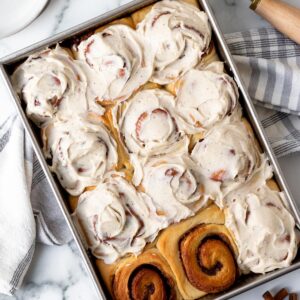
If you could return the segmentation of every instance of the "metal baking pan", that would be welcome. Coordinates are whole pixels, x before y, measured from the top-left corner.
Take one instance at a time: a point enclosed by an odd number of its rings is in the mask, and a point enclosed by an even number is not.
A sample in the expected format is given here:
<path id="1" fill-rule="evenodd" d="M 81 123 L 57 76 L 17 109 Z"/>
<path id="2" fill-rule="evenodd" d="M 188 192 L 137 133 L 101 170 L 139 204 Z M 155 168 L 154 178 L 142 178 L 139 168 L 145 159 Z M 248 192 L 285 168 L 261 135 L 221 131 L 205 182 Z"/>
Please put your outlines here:
<path id="1" fill-rule="evenodd" d="M 73 221 L 67 201 L 67 194 L 61 187 L 49 169 L 42 152 L 41 147 L 39 131 L 29 119 L 27 118 L 19 98 L 13 89 L 10 80 L 10 75 L 15 66 L 30 55 L 46 47 L 53 46 L 57 43 L 67 44 L 68 40 L 114 20 L 125 16 L 148 5 L 155 3 L 158 0 L 135 0 L 118 8 L 81 24 L 54 36 L 32 45 L 20 51 L 14 53 L 0 60 L 0 73 L 9 91 L 20 117 L 27 132 L 31 139 L 33 147 L 43 169 L 54 194 L 55 199 L 63 214 L 73 236 L 86 267 L 86 269 L 95 287 L 96 292 L 100 299 L 109 299 L 110 297 L 101 281 L 101 277 L 95 265 L 95 259 L 87 249 L 79 229 Z M 300 230 L 300 214 L 296 204 L 288 188 L 278 163 L 268 141 L 251 100 L 242 81 L 213 13 L 208 0 L 199 0 L 199 4 L 208 15 L 214 34 L 214 41 L 219 55 L 225 63 L 228 73 L 233 76 L 239 87 L 240 97 L 240 102 L 244 109 L 244 113 L 248 118 L 263 149 L 274 168 L 274 174 L 278 184 L 285 195 L 291 211 L 295 218 L 298 227 Z M 214 295 L 207 295 L 201 299 L 227 299 L 277 277 L 290 272 L 300 267 L 300 254 L 298 250 L 298 254 L 292 265 L 286 268 L 261 275 L 254 274 L 240 277 L 239 281 L 229 290 L 220 294 Z"/>

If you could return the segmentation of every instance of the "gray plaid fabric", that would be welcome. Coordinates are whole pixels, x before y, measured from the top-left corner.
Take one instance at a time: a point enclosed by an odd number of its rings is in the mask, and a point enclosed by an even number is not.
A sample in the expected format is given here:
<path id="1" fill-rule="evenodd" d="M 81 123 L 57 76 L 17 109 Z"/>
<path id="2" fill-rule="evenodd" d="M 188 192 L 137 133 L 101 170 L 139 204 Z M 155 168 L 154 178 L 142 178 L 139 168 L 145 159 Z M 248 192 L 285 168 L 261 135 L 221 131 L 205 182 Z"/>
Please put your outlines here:
<path id="1" fill-rule="evenodd" d="M 263 28 L 242 32 L 233 33 L 225 35 L 226 41 L 233 56 L 251 97 L 256 105 L 258 113 L 276 155 L 283 156 L 300 150 L 300 46 L 284 36 L 273 28 Z"/>
<path id="2" fill-rule="evenodd" d="M 1 244 L 0 249 L 0 293 L 11 295 L 19 288 L 30 264 L 34 252 L 36 240 L 48 244 L 62 244 L 67 242 L 71 239 L 71 235 L 59 208 L 50 189 L 49 185 L 33 151 L 31 143 L 22 125 L 10 103 L 2 100 L 0 104 L 0 205 L 0 240 Z"/>

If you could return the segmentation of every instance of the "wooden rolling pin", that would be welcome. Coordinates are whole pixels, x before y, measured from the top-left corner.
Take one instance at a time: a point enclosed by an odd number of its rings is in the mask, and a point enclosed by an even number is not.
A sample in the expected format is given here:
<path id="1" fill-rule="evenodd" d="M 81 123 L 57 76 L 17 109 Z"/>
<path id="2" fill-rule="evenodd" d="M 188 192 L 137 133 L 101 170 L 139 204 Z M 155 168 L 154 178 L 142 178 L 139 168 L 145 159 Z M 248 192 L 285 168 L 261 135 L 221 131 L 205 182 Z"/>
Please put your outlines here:
<path id="1" fill-rule="evenodd" d="M 293 40 L 300 45 L 300 9 L 292 6 L 279 0 L 252 0 L 250 7 L 252 9 L 258 14 L 264 18 L 270 23 L 278 30 L 288 37 Z"/>

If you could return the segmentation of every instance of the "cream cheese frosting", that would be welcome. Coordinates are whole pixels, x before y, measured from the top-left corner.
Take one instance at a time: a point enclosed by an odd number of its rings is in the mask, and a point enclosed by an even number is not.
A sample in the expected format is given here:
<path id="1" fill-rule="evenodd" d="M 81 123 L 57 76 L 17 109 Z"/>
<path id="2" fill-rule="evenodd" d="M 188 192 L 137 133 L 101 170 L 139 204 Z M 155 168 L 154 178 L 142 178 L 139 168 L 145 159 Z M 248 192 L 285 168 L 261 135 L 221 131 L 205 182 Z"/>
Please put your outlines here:
<path id="1" fill-rule="evenodd" d="M 180 80 L 179 89 L 177 90 L 176 105 L 184 122 L 184 127 L 187 132 L 192 134 L 198 131 L 202 128 L 208 129 L 225 118 L 232 115 L 236 110 L 238 102 L 238 89 L 233 79 L 228 75 L 223 72 L 218 71 L 217 67 L 210 66 L 205 69 L 190 69 Z M 212 65 L 221 64 L 223 63 L 213 63 Z"/>
<path id="2" fill-rule="evenodd" d="M 166 84 L 172 82 L 191 68 L 198 64 L 205 52 L 209 46 L 211 38 L 211 29 L 209 24 L 207 15 L 192 5 L 178 1 L 170 1 L 164 0 L 155 4 L 142 22 L 137 25 L 137 31 L 141 33 L 151 44 L 155 53 L 154 66 L 154 70 L 151 81 L 161 84 Z"/>
<path id="3" fill-rule="evenodd" d="M 80 43 L 78 47 L 78 58 L 87 63 L 95 71 L 105 84 L 105 92 L 99 100 L 125 100 L 142 85 L 146 83 L 152 74 L 153 68 L 153 63 L 154 55 L 150 44 L 137 32 L 128 26 L 124 25 L 113 25 L 100 32 L 95 34 Z"/>
<path id="4" fill-rule="evenodd" d="M 256 169 L 259 168 L 262 163 L 265 159 L 256 146 L 253 135 L 247 130 L 243 122 L 239 121 L 240 122 L 223 122 L 211 129 L 205 138 L 197 142 L 192 151 L 191 156 L 192 158 L 198 165 L 202 174 L 211 180 L 220 182 L 224 188 L 229 185 L 239 184 L 244 182 L 249 179 Z"/>
<path id="5" fill-rule="evenodd" d="M 102 82 L 83 64 L 72 59 L 68 52 L 59 46 L 54 49 L 48 49 L 31 56 L 22 64 L 17 68 L 12 77 L 13 86 L 22 99 L 26 104 L 26 115 L 40 127 L 45 125 L 55 117 L 61 120 L 65 120 L 74 116 L 74 114 L 83 115 L 91 111 L 101 114 L 104 114 L 104 109 L 94 101 L 97 97 L 102 95 L 104 91 Z"/>
<path id="6" fill-rule="evenodd" d="M 94 256 L 110 264 L 127 255 L 139 255 L 147 244 L 154 241 L 160 231 L 170 225 L 190 217 L 213 201 L 225 212 L 226 226 L 232 233 L 238 247 L 237 263 L 242 273 L 263 273 L 290 265 L 297 252 L 297 238 L 295 234 L 295 222 L 287 207 L 283 193 L 271 190 L 265 182 L 274 175 L 266 157 L 259 149 L 252 133 L 241 120 L 242 115 L 238 99 L 238 90 L 234 80 L 225 73 L 222 62 L 215 62 L 207 66 L 202 58 L 207 52 L 211 42 L 211 30 L 207 15 L 192 5 L 179 1 L 162 0 L 156 3 L 135 30 L 125 25 L 112 25 L 82 41 L 77 48 L 77 60 L 73 59 L 69 52 L 58 45 L 53 49 L 47 49 L 31 56 L 17 68 L 12 77 L 13 86 L 26 104 L 26 113 L 31 120 L 42 129 L 45 156 L 49 161 L 50 168 L 68 193 L 79 198 L 78 205 L 74 213 L 86 236 L 88 244 Z M 95 114 L 100 115 L 105 113 L 104 105 L 111 104 L 114 134 L 119 136 L 129 155 L 130 163 L 126 175 L 115 171 L 117 164 L 122 161 L 123 151 L 118 159 L 117 144 L 111 133 Z M 176 97 L 163 89 L 145 89 L 144 84 L 149 81 L 164 85 L 174 82 Z M 129 181 L 126 176 L 130 173 L 133 177 Z M 86 191 L 91 185 L 93 190 Z M 201 139 L 195 144 L 201 133 Z"/>
<path id="7" fill-rule="evenodd" d="M 50 170 L 56 174 L 62 186 L 72 195 L 78 195 L 84 191 L 85 187 L 96 185 L 107 171 L 111 170 L 116 166 L 118 159 L 115 142 L 106 128 L 102 123 L 91 123 L 85 120 L 76 118 L 67 122 L 56 122 L 48 126 L 44 131 L 44 151 L 46 158 L 51 161 Z"/>
<path id="8" fill-rule="evenodd" d="M 124 103 L 125 109 L 121 106 L 117 107 L 114 112 L 115 126 L 119 129 L 120 133 L 129 152 L 144 157 L 172 152 L 186 151 L 189 142 L 187 137 L 183 132 L 178 129 L 177 120 L 178 115 L 175 106 L 175 100 L 173 95 L 163 90 L 157 89 L 147 89 L 139 92 L 133 97 L 128 102 Z M 118 118 L 118 113 L 121 109 L 120 115 Z"/>
<path id="9" fill-rule="evenodd" d="M 239 249 L 237 261 L 239 266 L 243 273 L 249 273 L 250 271 L 256 273 L 264 273 L 272 270 L 289 266 L 296 255 L 297 251 L 297 239 L 295 233 L 295 221 L 284 205 L 284 197 L 283 193 L 272 190 L 265 185 L 258 188 L 245 191 L 233 195 L 225 211 L 225 224 L 232 232 Z"/>
<path id="10" fill-rule="evenodd" d="M 106 175 L 103 181 L 99 183 L 95 190 L 86 192 L 80 196 L 78 205 L 75 214 L 84 230 L 87 235 L 89 246 L 93 254 L 98 258 L 103 259 L 106 264 L 112 263 L 122 256 L 131 253 L 138 255 L 143 249 L 147 243 L 153 241 L 158 234 L 159 230 L 167 226 L 166 219 L 162 216 L 157 215 L 155 206 L 153 204 L 151 198 L 144 193 L 139 192 L 125 180 L 122 174 L 113 172 Z"/>
<path id="11" fill-rule="evenodd" d="M 136 183 L 141 185 L 144 190 L 152 199 L 160 214 L 165 216 L 170 224 L 181 220 L 193 215 L 197 211 L 206 205 L 208 200 L 211 197 L 206 189 L 205 178 L 201 177 L 196 173 L 195 166 L 187 155 L 173 156 L 163 156 L 165 157 L 152 158 L 142 167 L 142 172 L 136 175 Z"/>

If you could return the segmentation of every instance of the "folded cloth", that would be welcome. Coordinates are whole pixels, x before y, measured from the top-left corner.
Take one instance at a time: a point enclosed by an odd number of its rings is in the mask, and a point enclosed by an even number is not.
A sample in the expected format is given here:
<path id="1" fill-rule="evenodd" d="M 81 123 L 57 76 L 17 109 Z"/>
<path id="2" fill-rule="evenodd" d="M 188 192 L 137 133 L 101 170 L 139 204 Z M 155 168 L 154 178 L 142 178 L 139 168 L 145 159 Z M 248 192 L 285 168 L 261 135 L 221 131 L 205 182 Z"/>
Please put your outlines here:
<path id="1" fill-rule="evenodd" d="M 0 208 L 0 293 L 11 295 L 19 287 L 26 272 L 30 264 L 34 251 L 36 240 L 48 244 L 61 244 L 69 241 L 71 237 L 69 230 L 57 205 L 41 168 L 35 156 L 30 142 L 11 102 L 4 89 L 0 90 Z"/>
<path id="2" fill-rule="evenodd" d="M 250 95 L 256 105 L 257 111 L 276 155 L 280 157 L 300 150 L 300 50 L 300 46 L 284 36 L 273 28 L 260 28 L 242 32 L 226 34 L 225 38 Z"/>
<path id="3" fill-rule="evenodd" d="M 57 206 L 43 172 L 33 152 L 29 141 L 7 95 L 3 95 L 4 91 L 0 89 L 0 216 L 0 293 L 11 294 L 19 287 L 30 263 L 34 250 L 35 239 L 47 244 L 61 244 L 70 240 L 71 236 L 60 211 Z M 239 33 L 229 34 L 225 37 L 252 98 L 257 105 L 258 112 L 275 152 L 279 157 L 300 150 L 300 81 L 300 47 L 271 28 L 265 28 Z"/>

